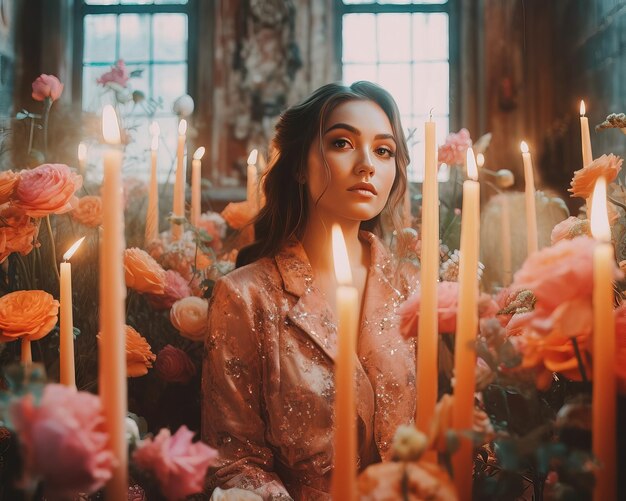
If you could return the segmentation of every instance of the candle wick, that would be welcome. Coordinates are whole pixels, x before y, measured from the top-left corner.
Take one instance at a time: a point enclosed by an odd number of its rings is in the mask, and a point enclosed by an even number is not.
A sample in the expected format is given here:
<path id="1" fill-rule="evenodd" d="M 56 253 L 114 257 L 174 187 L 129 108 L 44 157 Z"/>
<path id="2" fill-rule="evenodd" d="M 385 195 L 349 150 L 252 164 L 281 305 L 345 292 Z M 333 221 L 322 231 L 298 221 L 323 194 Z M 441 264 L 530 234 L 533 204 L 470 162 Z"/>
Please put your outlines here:
<path id="1" fill-rule="evenodd" d="M 431 108 L 429 112 L 429 120 L 432 121 L 432 116 L 434 108 Z"/>

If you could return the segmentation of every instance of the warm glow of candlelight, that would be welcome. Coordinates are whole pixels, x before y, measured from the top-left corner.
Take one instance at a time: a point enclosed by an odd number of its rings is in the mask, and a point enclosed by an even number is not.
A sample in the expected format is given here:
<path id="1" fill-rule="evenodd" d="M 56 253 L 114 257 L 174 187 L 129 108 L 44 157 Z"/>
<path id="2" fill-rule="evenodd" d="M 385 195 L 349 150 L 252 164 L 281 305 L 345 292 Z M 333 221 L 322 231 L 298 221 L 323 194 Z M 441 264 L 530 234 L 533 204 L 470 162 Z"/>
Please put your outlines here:
<path id="1" fill-rule="evenodd" d="M 478 180 L 478 171 L 476 161 L 473 150 L 470 146 L 467 151 L 466 157 L 467 171 L 467 177 L 473 180 Z"/>
<path id="2" fill-rule="evenodd" d="M 187 121 L 183 119 L 182 119 L 179 124 L 178 131 L 179 136 L 182 136 L 186 134 L 187 128 Z"/>
<path id="3" fill-rule="evenodd" d="M 476 163 L 478 168 L 482 168 L 483 167 L 485 162 L 485 158 L 483 154 L 482 153 L 478 153 L 476 156 Z"/>
<path id="4" fill-rule="evenodd" d="M 339 225 L 334 224 L 332 228 L 332 244 L 334 265 L 337 282 L 342 285 L 351 285 L 352 279 L 351 270 L 346 246 L 342 231 Z"/>
<path id="5" fill-rule="evenodd" d="M 103 109 L 102 118 L 102 131 L 105 142 L 109 144 L 120 144 L 121 139 L 118 121 L 114 108 L 110 105 L 105 105 Z"/>
<path id="6" fill-rule="evenodd" d="M 85 143 L 81 142 L 80 142 L 78 146 L 78 151 L 77 155 L 79 162 L 83 163 L 84 162 L 86 161 L 87 153 L 87 147 Z"/>
<path id="7" fill-rule="evenodd" d="M 194 152 L 193 157 L 193 159 L 196 160 L 201 160 L 205 152 L 205 147 L 200 147 Z"/>
<path id="8" fill-rule="evenodd" d="M 611 237 L 607 208 L 606 195 L 607 197 L 606 179 L 602 175 L 596 182 L 592 198 L 592 205 L 590 226 L 593 237 L 598 240 L 606 242 L 610 241 Z"/>
<path id="9" fill-rule="evenodd" d="M 586 109 L 585 104 L 583 100 L 581 100 L 580 105 L 580 116 L 585 116 L 586 112 Z"/>
<path id="10" fill-rule="evenodd" d="M 250 165 L 256 164 L 257 161 L 258 151 L 257 149 L 253 149 L 250 153 L 247 162 L 247 164 Z"/>
<path id="11" fill-rule="evenodd" d="M 522 153 L 529 153 L 529 148 L 526 142 L 525 141 L 521 141 L 520 145 L 520 149 Z"/>
<path id="12" fill-rule="evenodd" d="M 86 237 L 84 236 L 77 241 L 64 253 L 63 258 L 66 262 L 67 261 L 73 256 L 76 251 L 80 246 Z"/>

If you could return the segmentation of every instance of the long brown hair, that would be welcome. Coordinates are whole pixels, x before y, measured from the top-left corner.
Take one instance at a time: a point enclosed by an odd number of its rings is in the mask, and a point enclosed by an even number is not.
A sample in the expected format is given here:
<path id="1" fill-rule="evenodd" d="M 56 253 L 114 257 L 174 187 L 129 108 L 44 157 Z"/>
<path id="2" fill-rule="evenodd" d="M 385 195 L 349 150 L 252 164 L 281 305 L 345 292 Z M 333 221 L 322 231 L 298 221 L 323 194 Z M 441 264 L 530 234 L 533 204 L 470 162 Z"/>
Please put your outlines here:
<path id="1" fill-rule="evenodd" d="M 388 200 L 382 212 L 370 220 L 361 222 L 361 228 L 381 234 L 381 217 L 387 212 L 395 229 L 400 229 L 400 211 L 406 187 L 406 169 L 409 162 L 409 155 L 397 105 L 392 97 L 386 90 L 371 82 L 359 81 L 349 86 L 333 83 L 322 86 L 303 102 L 289 108 L 282 114 L 277 124 L 272 144 L 273 154 L 267 171 L 262 180 L 266 203 L 257 216 L 254 222 L 256 241 L 241 250 L 237 259 L 237 267 L 264 257 L 273 256 L 292 237 L 302 238 L 309 213 L 305 184 L 307 161 L 310 148 L 316 137 L 320 137 L 320 148 L 324 159 L 321 141 L 328 117 L 337 106 L 350 100 L 369 100 L 379 105 L 388 117 L 396 143 L 396 174 Z M 330 173 L 326 165 L 329 180 Z"/>

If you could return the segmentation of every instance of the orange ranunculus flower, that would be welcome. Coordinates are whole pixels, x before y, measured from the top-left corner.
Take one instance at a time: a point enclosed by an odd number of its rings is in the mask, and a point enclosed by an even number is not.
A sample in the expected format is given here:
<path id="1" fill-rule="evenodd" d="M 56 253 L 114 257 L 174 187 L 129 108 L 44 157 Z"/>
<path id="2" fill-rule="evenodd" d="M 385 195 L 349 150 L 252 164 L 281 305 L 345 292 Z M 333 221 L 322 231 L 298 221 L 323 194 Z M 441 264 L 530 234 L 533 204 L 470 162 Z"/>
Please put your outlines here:
<path id="1" fill-rule="evenodd" d="M 250 202 L 246 201 L 242 201 L 244 202 L 229 203 L 221 213 L 221 215 L 228 225 L 237 230 L 241 229 L 250 223 L 257 215 L 257 211 Z"/>
<path id="2" fill-rule="evenodd" d="M 74 193 L 82 186 L 82 176 L 75 174 L 66 164 L 43 164 L 33 169 L 21 171 L 15 195 L 14 205 L 32 217 L 43 217 L 50 214 L 60 214 L 70 211 L 78 203 Z"/>
<path id="3" fill-rule="evenodd" d="M 148 370 L 156 359 L 156 355 L 152 353 L 151 348 L 146 339 L 130 326 L 126 325 L 126 347 L 127 377 L 138 377 L 147 374 Z"/>
<path id="4" fill-rule="evenodd" d="M 595 160 L 590 164 L 581 169 L 574 172 L 574 176 L 571 182 L 571 188 L 567 191 L 571 192 L 573 197 L 589 198 L 592 195 L 596 181 L 600 177 L 605 177 L 607 184 L 615 180 L 621 168 L 623 160 L 618 156 L 611 154 L 607 155 L 603 155 Z"/>
<path id="5" fill-rule="evenodd" d="M 52 295 L 42 290 L 20 290 L 0 297 L 0 341 L 6 342 L 24 338 L 31 340 L 37 340 L 47 335 L 57 323 L 58 318 L 59 302 L 54 299 Z"/>
<path id="6" fill-rule="evenodd" d="M 49 98 L 53 101 L 56 101 L 62 94 L 65 85 L 54 75 L 41 74 L 32 84 L 32 98 L 37 101 L 44 101 L 44 99 Z"/>
<path id="7" fill-rule="evenodd" d="M 164 293 L 166 274 L 164 269 L 145 251 L 137 248 L 125 249 L 124 259 L 126 286 L 141 293 L 160 294 Z"/>
<path id="8" fill-rule="evenodd" d="M 11 253 L 17 252 L 22 255 L 26 255 L 30 253 L 34 246 L 38 246 L 36 239 L 38 234 L 39 226 L 28 216 L 13 208 L 7 208 L 0 213 L 0 263 L 4 261 Z"/>
<path id="9" fill-rule="evenodd" d="M 195 341 L 202 341 L 207 331 L 208 323 L 208 300 L 194 296 L 190 296 L 179 300 L 174 303 L 170 311 L 170 319 L 174 327 L 179 331 L 182 336 Z"/>
<path id="10" fill-rule="evenodd" d="M 79 223 L 92 228 L 99 227 L 102 223 L 102 200 L 100 196 L 85 196 L 80 198 L 76 207 L 71 213 L 72 218 Z"/>
<path id="11" fill-rule="evenodd" d="M 15 173 L 11 170 L 0 172 L 0 204 L 3 204 L 7 202 L 12 198 L 17 184 L 19 179 L 19 175 Z"/>

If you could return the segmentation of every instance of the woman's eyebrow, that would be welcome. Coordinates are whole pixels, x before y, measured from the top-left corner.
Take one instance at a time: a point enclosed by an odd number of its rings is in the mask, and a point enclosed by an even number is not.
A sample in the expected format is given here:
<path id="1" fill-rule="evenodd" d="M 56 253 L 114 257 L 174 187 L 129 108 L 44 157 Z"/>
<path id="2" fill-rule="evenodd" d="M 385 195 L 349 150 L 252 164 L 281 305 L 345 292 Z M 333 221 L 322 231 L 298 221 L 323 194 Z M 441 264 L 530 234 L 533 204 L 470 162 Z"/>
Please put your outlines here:
<path id="1" fill-rule="evenodd" d="M 325 134 L 337 129 L 342 129 L 347 130 L 353 133 L 358 136 L 362 135 L 361 134 L 360 130 L 351 125 L 344 123 L 337 123 L 328 128 L 324 133 Z M 382 133 L 384 134 L 378 134 L 373 138 L 377 140 L 384 139 L 390 139 L 396 142 L 395 138 L 392 134 Z"/>

